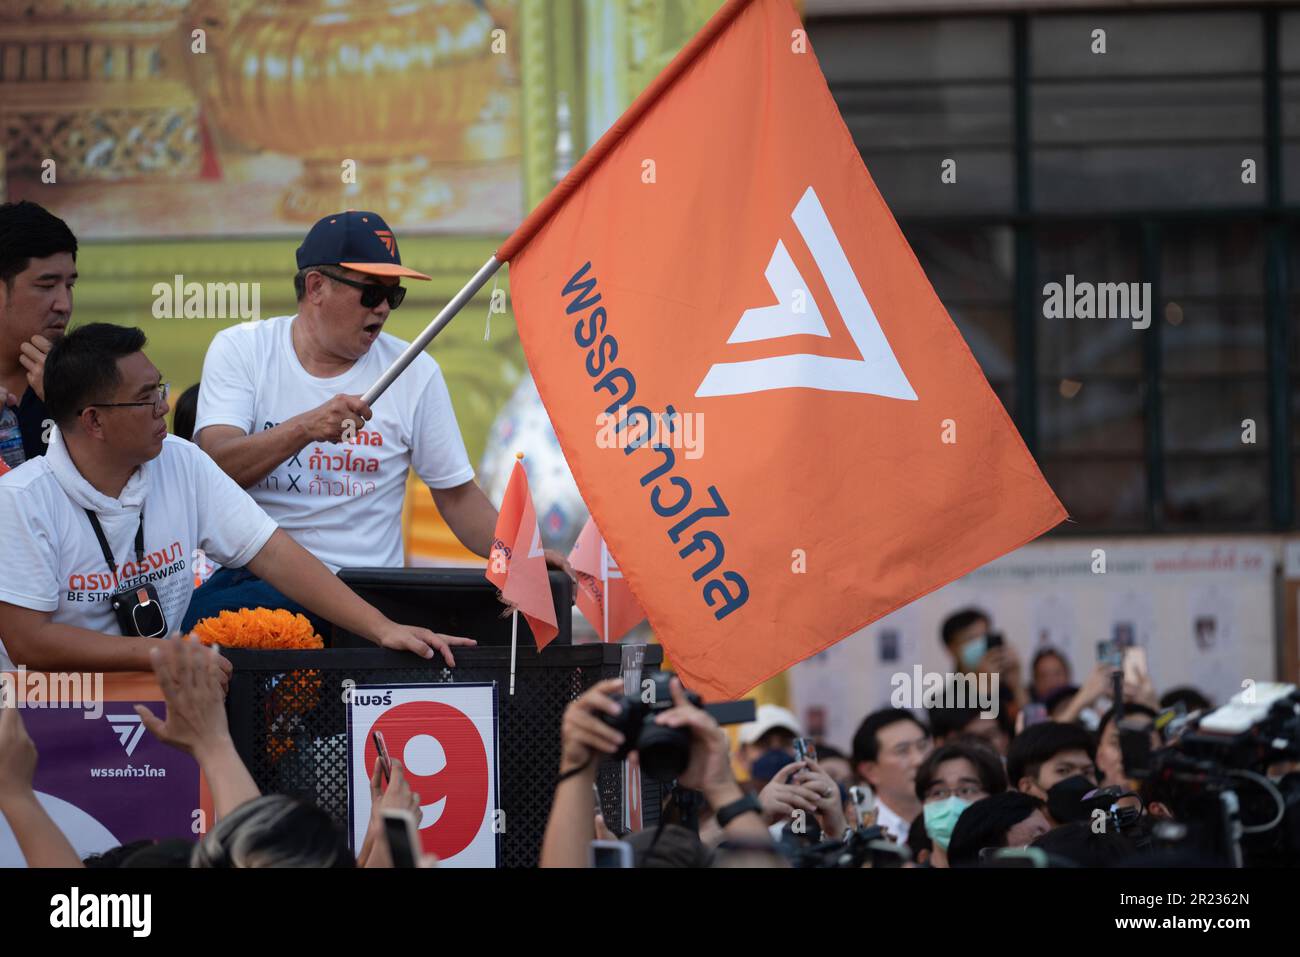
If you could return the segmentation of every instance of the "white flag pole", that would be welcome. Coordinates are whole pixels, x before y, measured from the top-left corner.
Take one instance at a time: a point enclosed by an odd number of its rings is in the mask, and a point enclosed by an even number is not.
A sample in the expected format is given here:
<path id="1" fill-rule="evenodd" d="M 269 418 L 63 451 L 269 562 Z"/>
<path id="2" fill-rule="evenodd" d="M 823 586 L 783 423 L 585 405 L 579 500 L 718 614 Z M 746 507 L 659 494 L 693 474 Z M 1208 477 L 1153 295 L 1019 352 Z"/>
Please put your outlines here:
<path id="1" fill-rule="evenodd" d="M 516 606 L 512 613 L 512 632 L 511 649 L 510 672 L 509 695 L 514 695 L 517 646 L 517 628 L 518 610 Z"/>
<path id="2" fill-rule="evenodd" d="M 371 406 L 377 399 L 473 297 L 501 266 L 502 262 L 493 256 L 482 266 L 462 289 L 454 296 L 425 329 L 362 396 L 362 401 Z"/>
<path id="3" fill-rule="evenodd" d="M 608 551 L 605 541 L 602 536 L 601 541 L 601 577 L 603 588 L 602 604 L 603 608 L 604 628 L 601 640 L 605 643 L 610 642 L 610 623 L 609 618 L 610 594 L 608 570 L 609 570 Z"/>

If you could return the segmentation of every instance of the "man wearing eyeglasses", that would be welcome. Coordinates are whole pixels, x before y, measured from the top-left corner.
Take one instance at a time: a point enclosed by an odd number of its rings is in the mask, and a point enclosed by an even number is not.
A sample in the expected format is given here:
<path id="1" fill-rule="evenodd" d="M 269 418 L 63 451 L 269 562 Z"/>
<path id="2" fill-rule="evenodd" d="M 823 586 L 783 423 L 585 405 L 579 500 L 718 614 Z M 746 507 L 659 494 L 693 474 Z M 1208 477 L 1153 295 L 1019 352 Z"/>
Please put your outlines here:
<path id="1" fill-rule="evenodd" d="M 282 530 L 257 504 L 194 445 L 166 434 L 167 386 L 142 350 L 146 339 L 140 330 L 98 323 L 79 327 L 54 344 L 46 358 L 43 377 L 47 407 L 55 423 L 46 455 L 26 462 L 0 478 L 0 535 L 9 569 L 0 579 L 0 670 L 15 664 L 50 671 L 151 670 L 149 653 L 155 639 L 175 634 L 193 595 L 193 562 L 199 549 L 227 566 L 243 566 L 304 606 L 384 647 L 414 651 L 426 657 L 472 641 L 394 623 L 360 598 Z"/>
<path id="2" fill-rule="evenodd" d="M 382 330 L 390 314 L 404 299 L 402 279 L 429 280 L 428 276 L 402 265 L 396 237 L 383 219 L 371 211 L 346 211 L 326 217 L 314 225 L 296 253 L 298 314 L 230 327 L 216 336 L 205 358 L 194 434 L 196 442 L 293 537 L 333 570 L 348 566 L 394 567 L 404 565 L 401 517 L 409 468 L 429 487 L 441 515 L 467 549 L 488 557 L 498 514 L 475 481 L 442 372 L 431 356 L 421 353 L 371 410 L 360 397 L 408 346 Z M 197 594 L 190 618 L 251 603 L 285 606 L 280 597 L 246 571 L 223 568 Z M 548 564 L 564 568 L 563 557 L 548 551 Z"/>

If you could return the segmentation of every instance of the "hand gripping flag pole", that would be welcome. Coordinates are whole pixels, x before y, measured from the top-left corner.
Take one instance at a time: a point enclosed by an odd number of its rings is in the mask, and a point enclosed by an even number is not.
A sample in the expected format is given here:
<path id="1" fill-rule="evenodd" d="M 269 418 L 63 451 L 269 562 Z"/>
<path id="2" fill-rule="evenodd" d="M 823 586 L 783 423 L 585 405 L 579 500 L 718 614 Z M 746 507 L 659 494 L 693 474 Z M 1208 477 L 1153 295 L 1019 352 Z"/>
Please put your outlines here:
<path id="1" fill-rule="evenodd" d="M 364 394 L 361 400 L 368 405 L 372 405 L 392 383 L 446 326 L 492 277 L 504 262 L 493 255 L 476 273 L 471 279 L 447 304 L 434 319 Z"/>

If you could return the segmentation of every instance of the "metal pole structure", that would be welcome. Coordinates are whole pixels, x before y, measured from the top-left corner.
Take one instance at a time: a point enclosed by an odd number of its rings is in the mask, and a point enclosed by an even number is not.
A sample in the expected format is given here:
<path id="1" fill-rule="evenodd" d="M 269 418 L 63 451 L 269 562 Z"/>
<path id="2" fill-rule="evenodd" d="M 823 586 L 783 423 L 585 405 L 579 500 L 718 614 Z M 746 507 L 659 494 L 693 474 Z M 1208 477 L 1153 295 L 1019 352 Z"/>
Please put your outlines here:
<path id="1" fill-rule="evenodd" d="M 371 406 L 392 383 L 428 345 L 499 269 L 503 263 L 494 256 L 482 266 L 462 289 L 454 296 L 425 329 L 407 348 L 367 391 L 362 397 L 362 401 Z"/>

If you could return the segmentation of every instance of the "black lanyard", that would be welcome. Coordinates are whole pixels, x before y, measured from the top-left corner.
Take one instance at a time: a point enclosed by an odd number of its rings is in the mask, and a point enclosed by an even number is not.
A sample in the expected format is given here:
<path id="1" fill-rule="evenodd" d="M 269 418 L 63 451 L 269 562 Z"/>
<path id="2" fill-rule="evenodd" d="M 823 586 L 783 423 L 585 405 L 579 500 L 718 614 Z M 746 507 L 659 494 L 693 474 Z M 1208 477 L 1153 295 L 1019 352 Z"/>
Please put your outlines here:
<path id="1" fill-rule="evenodd" d="M 89 509 L 85 509 L 97 538 L 106 561 L 110 567 L 116 580 L 118 567 L 101 526 L 95 513 Z M 135 539 L 135 549 L 137 566 L 143 566 L 145 553 L 144 548 L 144 519 L 143 510 L 140 511 L 140 522 Z"/>

